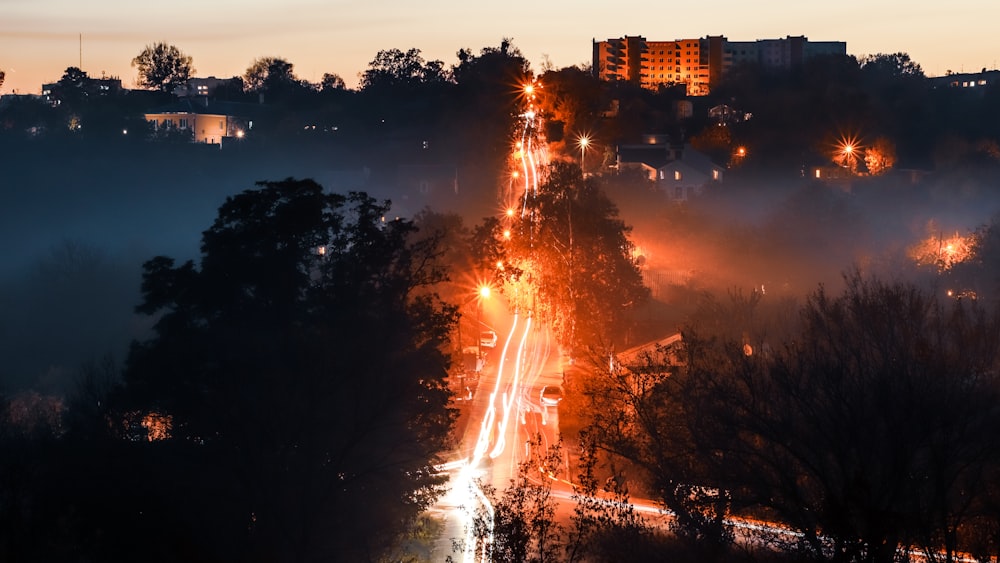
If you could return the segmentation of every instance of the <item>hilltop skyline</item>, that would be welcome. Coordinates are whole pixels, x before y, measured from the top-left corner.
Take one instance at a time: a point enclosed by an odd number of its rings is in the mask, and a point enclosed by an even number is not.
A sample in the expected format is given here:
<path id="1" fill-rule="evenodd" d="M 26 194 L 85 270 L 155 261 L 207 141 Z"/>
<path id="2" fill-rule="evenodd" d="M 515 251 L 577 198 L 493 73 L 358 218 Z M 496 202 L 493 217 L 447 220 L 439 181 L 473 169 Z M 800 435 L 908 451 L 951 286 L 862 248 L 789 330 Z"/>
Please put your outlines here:
<path id="1" fill-rule="evenodd" d="M 780 0 L 763 9 L 732 1 L 717 2 L 711 10 L 690 5 L 666 6 L 646 0 L 617 5 L 576 6 L 566 2 L 541 4 L 512 0 L 502 5 L 479 6 L 450 0 L 434 0 L 419 5 L 391 0 L 376 7 L 358 2 L 340 2 L 330 6 L 304 0 L 279 5 L 260 1 L 201 3 L 179 0 L 168 6 L 130 4 L 127 11 L 111 0 L 81 4 L 67 0 L 5 0 L 0 19 L 0 69 L 7 72 L 0 93 L 40 93 L 42 83 L 57 81 L 67 67 L 79 66 L 92 77 L 118 76 L 126 88 L 135 87 L 136 73 L 129 63 L 146 45 L 165 40 L 194 58 L 195 76 L 240 76 L 257 56 L 278 56 L 290 61 L 298 77 L 318 83 L 325 72 L 339 74 L 352 89 L 378 50 L 418 48 L 426 60 L 440 59 L 450 68 L 459 49 L 468 48 L 476 52 L 509 36 L 538 73 L 547 59 L 556 68 L 591 62 L 591 40 L 638 34 L 655 41 L 721 35 L 738 42 L 803 35 L 814 41 L 846 41 L 849 55 L 906 52 L 931 76 L 996 68 L 1000 51 L 991 41 L 993 22 L 1000 18 L 1000 5 L 990 0 L 955 0 L 944 9 L 938 4 L 848 1 L 823 6 Z"/>

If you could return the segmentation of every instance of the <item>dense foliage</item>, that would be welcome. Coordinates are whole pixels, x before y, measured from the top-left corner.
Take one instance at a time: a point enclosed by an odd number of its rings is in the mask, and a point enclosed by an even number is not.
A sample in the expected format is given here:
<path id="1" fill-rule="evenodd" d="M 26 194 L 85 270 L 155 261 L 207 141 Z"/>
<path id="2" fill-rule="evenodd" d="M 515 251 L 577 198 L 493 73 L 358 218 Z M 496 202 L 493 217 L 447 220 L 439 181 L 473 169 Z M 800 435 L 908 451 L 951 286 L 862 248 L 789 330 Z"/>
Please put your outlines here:
<path id="1" fill-rule="evenodd" d="M 454 414 L 448 407 L 446 344 L 455 321 L 455 310 L 442 304 L 426 288 L 443 278 L 434 261 L 436 238 L 413 241 L 414 225 L 404 220 L 384 221 L 390 207 L 360 193 L 329 195 L 314 181 L 267 182 L 225 201 L 213 226 L 204 233 L 200 266 L 157 256 L 144 266 L 142 313 L 156 316 L 155 337 L 132 346 L 122 384 L 112 393 L 90 385 L 71 432 L 41 432 L 48 440 L 5 439 L 0 494 L 4 525 L 0 538 L 4 560 L 47 559 L 59 549 L 105 560 L 134 557 L 218 561 L 296 561 L 373 560 L 390 552 L 444 483 L 432 466 L 447 443 Z M 66 516 L 47 542 L 36 542 L 31 530 L 54 523 L 47 503 L 58 503 Z M 31 467 L 45 468 L 27 479 Z M 93 501 L 104 494 L 104 506 Z"/>

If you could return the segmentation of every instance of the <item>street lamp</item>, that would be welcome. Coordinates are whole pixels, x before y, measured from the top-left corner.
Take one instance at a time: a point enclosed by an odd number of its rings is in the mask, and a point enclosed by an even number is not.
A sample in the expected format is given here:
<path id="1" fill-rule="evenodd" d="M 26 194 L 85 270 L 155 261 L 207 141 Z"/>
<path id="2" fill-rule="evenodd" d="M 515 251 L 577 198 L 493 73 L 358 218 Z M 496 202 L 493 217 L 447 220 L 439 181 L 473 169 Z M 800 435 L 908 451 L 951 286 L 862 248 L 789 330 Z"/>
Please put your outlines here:
<path id="1" fill-rule="evenodd" d="M 491 288 L 487 285 L 479 286 L 477 304 L 477 323 L 476 327 L 477 343 L 477 362 L 482 361 L 482 318 L 483 300 L 490 298 L 491 292 Z"/>
<path id="2" fill-rule="evenodd" d="M 585 135 L 581 135 L 578 140 L 578 145 L 581 151 L 581 172 L 585 178 L 585 153 L 588 146 L 590 142 L 589 138 Z"/>

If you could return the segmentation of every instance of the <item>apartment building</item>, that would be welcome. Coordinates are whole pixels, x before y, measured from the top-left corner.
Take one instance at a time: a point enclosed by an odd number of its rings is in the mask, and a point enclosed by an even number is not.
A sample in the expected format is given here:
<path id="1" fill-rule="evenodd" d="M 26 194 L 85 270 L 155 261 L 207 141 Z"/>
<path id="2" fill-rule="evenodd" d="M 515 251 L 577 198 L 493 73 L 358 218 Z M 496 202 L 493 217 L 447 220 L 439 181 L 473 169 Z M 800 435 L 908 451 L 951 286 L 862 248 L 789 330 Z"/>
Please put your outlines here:
<path id="1" fill-rule="evenodd" d="M 679 39 L 671 41 L 650 41 L 641 36 L 626 36 L 604 41 L 593 40 L 593 73 L 602 80 L 624 80 L 652 90 L 660 86 L 684 85 L 688 96 L 706 95 L 715 84 L 733 68 L 743 63 L 753 63 L 770 70 L 788 70 L 815 56 L 824 55 L 846 55 L 846 41 L 811 42 L 804 36 L 788 36 L 783 39 L 767 39 L 739 42 L 730 41 L 724 36 L 708 36 L 696 39 Z"/>

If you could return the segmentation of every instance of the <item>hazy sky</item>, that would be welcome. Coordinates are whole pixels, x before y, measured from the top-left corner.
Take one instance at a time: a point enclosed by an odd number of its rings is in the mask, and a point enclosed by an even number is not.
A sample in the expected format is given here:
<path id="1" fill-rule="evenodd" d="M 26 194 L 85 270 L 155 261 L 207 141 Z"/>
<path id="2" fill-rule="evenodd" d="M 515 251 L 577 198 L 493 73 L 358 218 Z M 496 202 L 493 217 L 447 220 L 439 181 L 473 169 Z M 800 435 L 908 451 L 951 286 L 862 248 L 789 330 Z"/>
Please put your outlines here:
<path id="1" fill-rule="evenodd" d="M 1000 17 L 1000 0 L 900 1 L 876 0 L 774 0 L 759 2 L 720 0 L 709 2 L 521 0 L 486 2 L 475 0 L 370 0 L 365 2 L 328 0 L 172 0 L 163 2 L 111 0 L 0 0 L 0 68 L 8 74 L 0 92 L 39 93 L 42 82 L 57 81 L 67 67 L 80 65 L 80 37 L 82 33 L 82 68 L 92 76 L 111 75 L 120 77 L 126 87 L 134 86 L 136 74 L 129 61 L 147 45 L 164 40 L 192 56 L 197 76 L 229 77 L 241 74 L 259 56 L 278 56 L 290 61 L 297 76 L 317 83 L 325 72 L 340 74 L 351 88 L 379 50 L 419 48 L 426 59 L 439 59 L 452 66 L 457 49 L 496 46 L 508 36 L 538 71 L 546 55 L 557 68 L 591 61 L 591 40 L 639 34 L 653 41 L 721 35 L 740 41 L 803 35 L 814 41 L 842 40 L 851 55 L 904 51 L 930 75 L 996 68 L 1000 50 L 995 33 Z"/>

